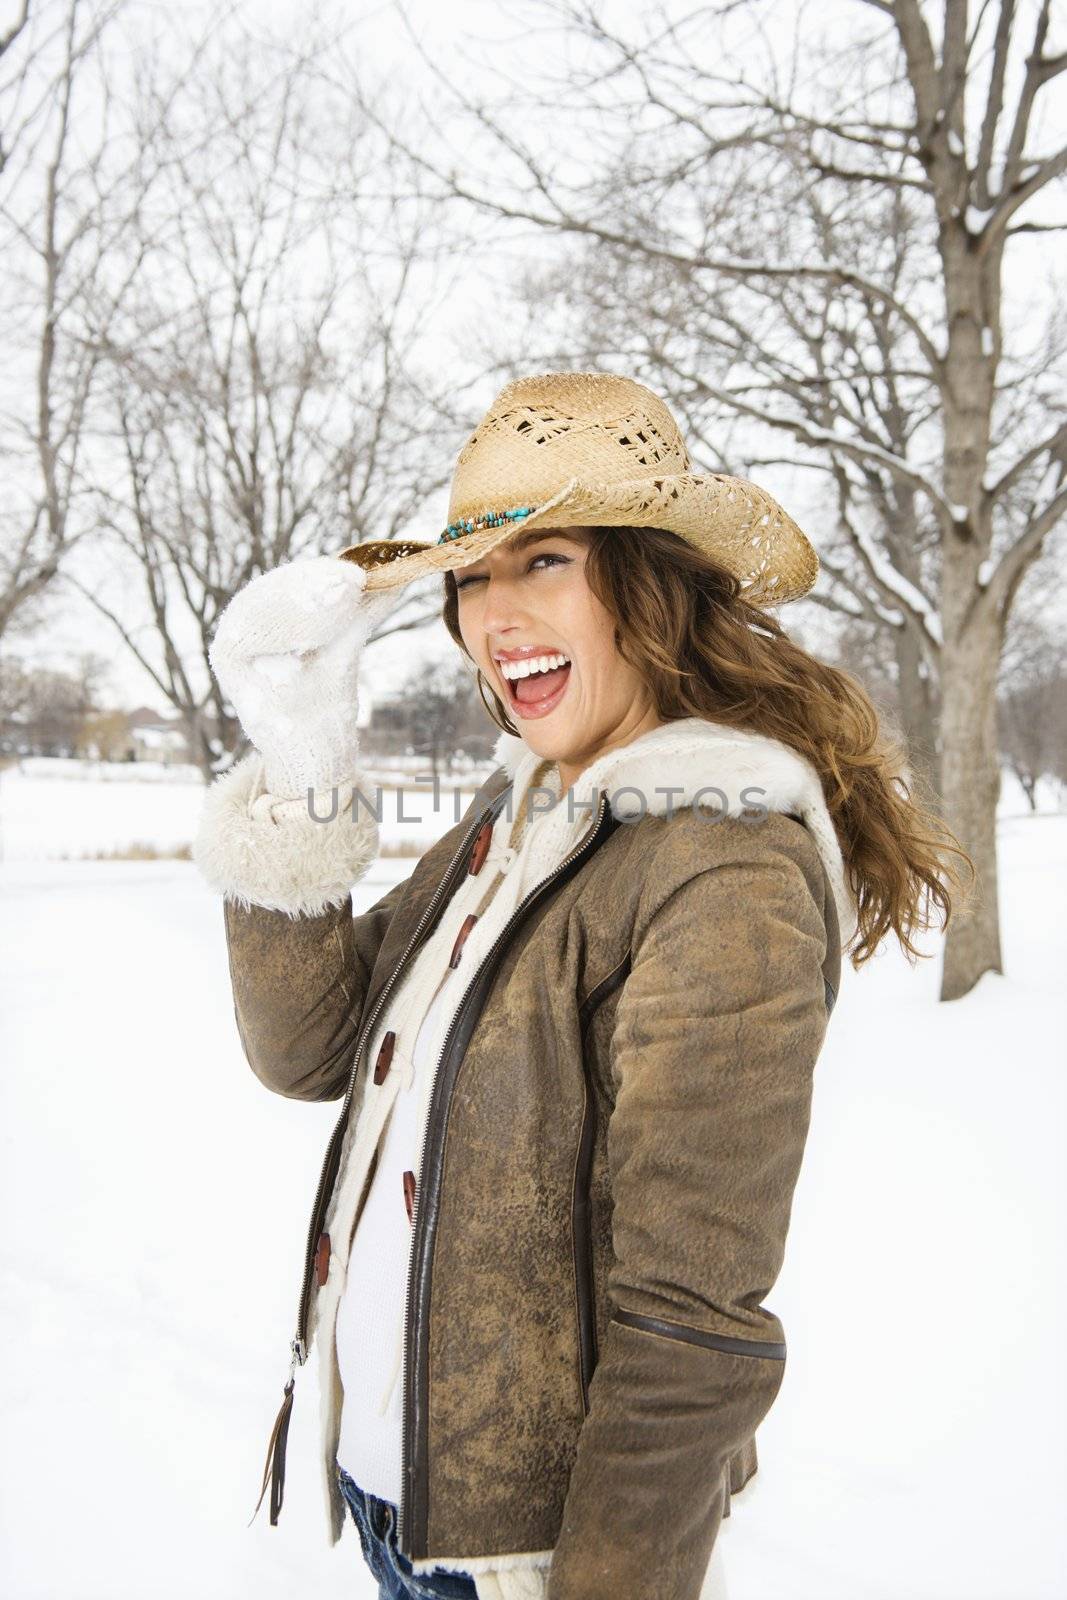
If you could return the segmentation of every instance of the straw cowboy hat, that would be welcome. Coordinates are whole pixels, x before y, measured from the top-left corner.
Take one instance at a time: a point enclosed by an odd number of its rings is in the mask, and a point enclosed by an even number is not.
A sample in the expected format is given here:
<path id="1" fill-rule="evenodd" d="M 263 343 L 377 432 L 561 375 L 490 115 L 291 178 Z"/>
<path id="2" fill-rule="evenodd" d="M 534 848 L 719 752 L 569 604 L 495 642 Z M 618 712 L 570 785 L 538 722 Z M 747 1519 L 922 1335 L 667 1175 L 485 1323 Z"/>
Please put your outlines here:
<path id="1" fill-rule="evenodd" d="M 692 474 L 686 445 L 670 410 L 653 392 L 634 380 L 613 374 L 576 372 L 523 376 L 505 386 L 461 449 L 452 482 L 448 525 L 435 543 L 371 540 L 340 553 L 367 569 L 367 589 L 392 589 L 431 573 L 460 568 L 479 559 L 521 527 L 644 526 L 673 531 L 720 562 L 741 580 L 744 598 L 769 606 L 795 599 L 812 589 L 820 569 L 817 554 L 803 532 L 771 495 L 751 482 L 726 474 Z"/>

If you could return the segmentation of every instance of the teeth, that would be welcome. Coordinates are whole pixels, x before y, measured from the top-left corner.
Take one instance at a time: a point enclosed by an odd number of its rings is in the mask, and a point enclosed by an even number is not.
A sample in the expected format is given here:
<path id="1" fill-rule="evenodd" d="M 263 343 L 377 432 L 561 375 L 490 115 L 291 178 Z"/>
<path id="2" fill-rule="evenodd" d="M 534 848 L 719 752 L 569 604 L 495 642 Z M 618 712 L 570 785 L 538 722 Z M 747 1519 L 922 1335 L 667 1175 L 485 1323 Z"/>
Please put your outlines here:
<path id="1" fill-rule="evenodd" d="M 511 681 L 522 678 L 536 672 L 544 672 L 569 663 L 570 658 L 560 654 L 541 656 L 518 661 L 503 661 L 499 663 L 503 676 Z"/>

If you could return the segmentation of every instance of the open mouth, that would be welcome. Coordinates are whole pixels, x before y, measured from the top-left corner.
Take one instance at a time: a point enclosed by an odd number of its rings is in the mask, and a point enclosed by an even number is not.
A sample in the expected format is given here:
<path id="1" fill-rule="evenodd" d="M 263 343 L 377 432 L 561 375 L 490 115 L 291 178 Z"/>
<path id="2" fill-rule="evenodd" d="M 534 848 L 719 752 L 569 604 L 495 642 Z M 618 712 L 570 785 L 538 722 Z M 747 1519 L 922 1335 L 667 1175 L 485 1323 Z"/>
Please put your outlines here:
<path id="1" fill-rule="evenodd" d="M 572 665 L 568 658 L 557 656 L 549 658 L 543 657 L 533 661 L 497 663 L 506 688 L 510 705 L 521 718 L 546 716 L 560 702 L 566 690 Z"/>

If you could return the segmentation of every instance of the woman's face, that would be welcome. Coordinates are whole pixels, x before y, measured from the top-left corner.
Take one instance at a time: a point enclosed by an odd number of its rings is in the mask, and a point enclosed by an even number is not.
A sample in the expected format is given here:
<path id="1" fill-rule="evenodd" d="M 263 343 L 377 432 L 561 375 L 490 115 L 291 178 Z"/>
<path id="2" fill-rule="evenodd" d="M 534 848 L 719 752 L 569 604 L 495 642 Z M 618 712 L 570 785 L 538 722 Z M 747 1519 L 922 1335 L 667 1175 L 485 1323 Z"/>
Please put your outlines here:
<path id="1" fill-rule="evenodd" d="M 585 575 L 586 549 L 580 528 L 563 531 L 529 530 L 501 543 L 481 559 L 456 571 L 459 627 L 467 650 L 508 711 L 526 744 L 539 755 L 557 762 L 564 791 L 596 757 L 659 724 L 645 684 L 615 649 L 613 618 L 588 587 Z M 517 665 L 533 661 L 544 671 Z"/>

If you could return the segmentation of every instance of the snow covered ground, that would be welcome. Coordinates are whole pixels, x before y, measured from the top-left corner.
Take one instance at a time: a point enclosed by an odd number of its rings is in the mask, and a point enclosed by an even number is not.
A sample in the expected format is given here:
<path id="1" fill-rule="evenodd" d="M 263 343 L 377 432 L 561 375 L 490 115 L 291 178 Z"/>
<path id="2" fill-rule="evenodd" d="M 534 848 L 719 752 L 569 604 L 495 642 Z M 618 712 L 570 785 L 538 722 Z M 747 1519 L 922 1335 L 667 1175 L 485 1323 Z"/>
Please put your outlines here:
<path id="1" fill-rule="evenodd" d="M 9 1600 L 368 1600 L 375 1594 L 350 1525 L 339 1548 L 326 1547 L 316 1460 L 315 1362 L 298 1375 L 283 1518 L 271 1530 L 265 1505 L 250 1529 L 268 1437 L 287 1374 L 308 1208 L 337 1107 L 291 1103 L 264 1090 L 244 1063 L 232 1020 L 220 906 L 189 863 L 22 860 L 0 866 L 3 1179 L 0 1296 L 7 1365 L 0 1399 L 0 1592 Z M 818 1070 L 816 1104 L 784 1271 L 768 1301 L 787 1327 L 790 1352 L 781 1395 L 758 1435 L 761 1465 L 720 1535 L 732 1600 L 1055 1600 L 1067 1593 L 1063 1217 L 1067 1212 L 1063 1163 L 1067 815 L 1001 816 L 1005 977 L 988 976 L 964 1002 L 937 1005 L 938 958 L 912 969 L 893 947 L 844 983 Z M 410 860 L 382 860 L 356 893 L 365 906 L 411 870 Z"/>
<path id="2" fill-rule="evenodd" d="M 206 788 L 196 767 L 166 767 L 151 763 L 99 763 L 32 757 L 0 772 L 0 861 L 18 861 L 89 857 L 148 849 L 171 855 L 187 850 L 194 836 Z M 416 856 L 462 816 L 484 772 L 464 781 L 442 777 L 436 792 L 421 761 L 410 772 L 370 770 L 360 786 L 360 804 L 376 810 L 384 849 Z"/>

